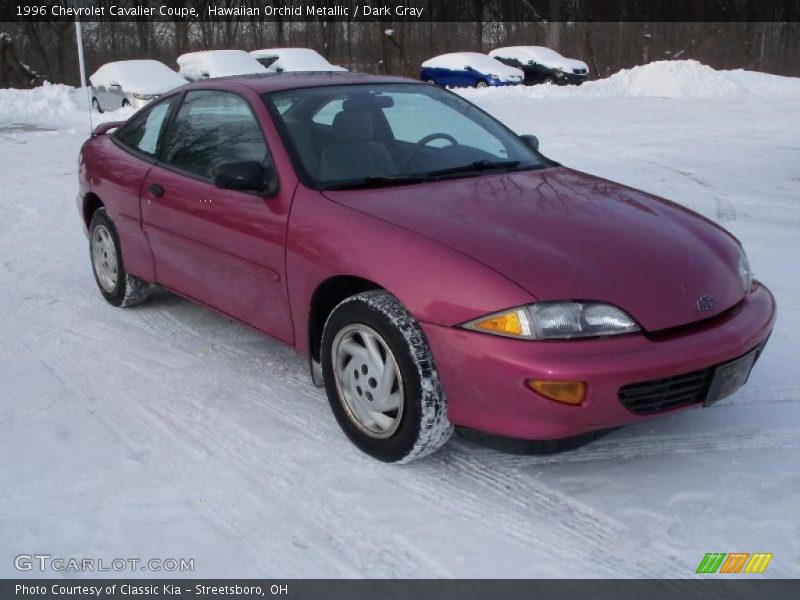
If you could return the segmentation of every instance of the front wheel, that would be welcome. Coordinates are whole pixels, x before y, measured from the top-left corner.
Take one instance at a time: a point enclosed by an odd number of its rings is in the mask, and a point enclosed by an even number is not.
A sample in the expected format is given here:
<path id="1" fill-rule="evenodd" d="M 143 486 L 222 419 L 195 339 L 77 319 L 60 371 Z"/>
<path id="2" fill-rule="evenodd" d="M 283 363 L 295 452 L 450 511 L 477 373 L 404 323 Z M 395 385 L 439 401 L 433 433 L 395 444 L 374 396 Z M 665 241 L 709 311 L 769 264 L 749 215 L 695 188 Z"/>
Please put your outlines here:
<path id="1" fill-rule="evenodd" d="M 475 87 L 480 89 L 488 87 L 488 83 L 487 82 L 483 80 L 480 80 L 476 82 Z"/>
<path id="2" fill-rule="evenodd" d="M 146 300 L 150 287 L 148 283 L 126 272 L 123 265 L 119 238 L 115 227 L 104 208 L 100 208 L 94 212 L 90 226 L 90 252 L 92 268 L 98 288 L 105 299 L 114 306 L 121 307 L 127 307 L 137 305 Z"/>
<path id="3" fill-rule="evenodd" d="M 126 98 L 127 99 L 123 99 L 122 104 L 121 103 L 122 108 L 127 108 L 131 106 L 131 105 L 130 101 Z"/>
<path id="4" fill-rule="evenodd" d="M 92 106 L 95 111 L 102 114 L 103 112 L 102 108 L 101 108 L 98 100 L 96 97 L 92 99 Z"/>
<path id="5" fill-rule="evenodd" d="M 373 457 L 386 462 L 409 462 L 432 453 L 446 443 L 454 429 L 447 418 L 445 397 L 425 335 L 417 323 L 396 298 L 384 291 L 378 290 L 356 295 L 343 301 L 331 313 L 324 328 L 321 349 L 323 375 L 330 406 L 342 430 L 359 449 Z"/>

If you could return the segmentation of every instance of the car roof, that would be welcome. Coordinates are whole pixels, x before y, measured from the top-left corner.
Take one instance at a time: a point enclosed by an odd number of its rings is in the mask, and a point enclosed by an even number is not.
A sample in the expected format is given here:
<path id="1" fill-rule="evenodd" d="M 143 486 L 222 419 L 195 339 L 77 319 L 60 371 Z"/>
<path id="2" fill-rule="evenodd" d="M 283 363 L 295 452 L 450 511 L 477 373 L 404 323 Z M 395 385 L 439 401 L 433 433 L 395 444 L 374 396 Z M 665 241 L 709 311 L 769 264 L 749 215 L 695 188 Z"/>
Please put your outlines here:
<path id="1" fill-rule="evenodd" d="M 214 78 L 197 81 L 187 85 L 186 89 L 201 87 L 205 84 L 215 83 L 220 84 L 235 84 L 246 87 L 258 93 L 264 93 L 301 88 L 350 85 L 397 83 L 411 83 L 425 85 L 418 80 L 393 76 L 387 76 L 348 72 L 290 72 L 288 73 L 262 73 Z"/>

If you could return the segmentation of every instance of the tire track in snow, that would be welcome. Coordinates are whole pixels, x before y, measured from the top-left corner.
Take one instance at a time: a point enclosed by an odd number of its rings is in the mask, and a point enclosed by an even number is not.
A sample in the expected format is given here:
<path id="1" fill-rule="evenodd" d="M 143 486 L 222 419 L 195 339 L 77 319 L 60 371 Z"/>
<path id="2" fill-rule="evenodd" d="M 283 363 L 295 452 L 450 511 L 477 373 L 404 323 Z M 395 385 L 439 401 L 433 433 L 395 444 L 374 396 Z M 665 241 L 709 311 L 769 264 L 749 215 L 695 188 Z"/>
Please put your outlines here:
<path id="1" fill-rule="evenodd" d="M 706 434 L 693 434 L 662 436 L 654 435 L 616 440 L 602 439 L 579 449 L 558 454 L 537 456 L 525 456 L 496 453 L 484 458 L 484 463 L 495 468 L 523 468 L 538 465 L 556 465 L 574 463 L 600 461 L 625 461 L 679 454 L 694 454 L 706 452 L 732 452 L 742 450 L 763 450 L 793 448 L 800 446 L 800 431 L 756 431 L 732 432 L 722 430 Z"/>
<path id="2" fill-rule="evenodd" d="M 287 506 L 296 505 L 297 481 L 304 480 L 301 465 L 285 456 L 273 457 L 274 448 L 262 437 L 225 419 L 209 419 L 203 406 L 193 396 L 183 395 L 180 402 L 171 403 L 168 407 L 156 402 L 148 402 L 132 409 L 127 402 L 104 414 L 102 420 L 109 429 L 132 448 L 140 447 L 140 442 L 132 442 L 125 432 L 133 423 L 159 430 L 157 435 L 179 443 L 183 451 L 194 455 L 199 459 L 211 457 L 225 465 L 230 465 L 249 481 L 258 483 L 278 495 Z M 418 547 L 403 535 L 389 530 L 373 516 L 360 510 L 353 516 L 354 508 L 347 502 L 348 498 L 320 498 L 316 493 L 303 498 L 304 517 L 335 551 L 334 555 L 348 557 L 338 565 L 347 576 L 362 576 L 377 572 L 393 577 L 415 577 L 422 573 L 438 577 L 447 575 L 431 556 L 422 556 Z M 313 415 L 307 419 L 298 419 L 296 391 L 292 390 L 291 410 L 284 407 L 286 401 L 273 396 L 273 402 L 261 402 L 261 391 L 249 389 L 255 385 L 250 372 L 239 378 L 235 372 L 229 376 L 228 394 L 255 403 L 290 429 L 300 439 L 292 445 L 302 444 L 307 452 L 298 454 L 301 459 L 311 454 L 324 455 L 326 449 L 316 450 L 313 445 L 328 445 L 332 435 L 336 435 L 345 451 L 349 451 L 349 446 L 330 416 L 322 420 Z M 315 406 L 329 410 L 313 394 L 306 394 Z M 142 411 L 149 413 L 157 424 L 143 424 Z M 199 380 L 213 380 L 213 373 L 198 373 Z M 251 365 L 245 364 L 239 367 L 247 372 Z M 309 382 L 307 387 L 316 392 Z"/>
<path id="3" fill-rule="evenodd" d="M 625 544 L 638 545 L 637 538 L 624 526 L 588 506 L 541 483 L 529 473 L 487 466 L 469 454 L 461 444 L 453 444 L 432 457 L 419 468 L 429 479 L 425 486 L 416 479 L 403 479 L 407 491 L 429 498 L 476 524 L 484 523 L 489 506 L 492 518 L 487 527 L 515 541 L 523 547 L 534 547 L 574 563 L 579 556 L 582 564 L 592 565 L 595 570 L 587 575 L 620 576 L 620 561 L 609 554 L 609 549 Z M 625 562 L 626 576 L 657 576 L 657 572 L 675 573 L 675 565 L 685 566 L 663 551 L 658 554 L 659 559 L 651 564 L 641 558 L 642 553 L 652 552 L 653 548 L 643 548 L 640 553 L 625 553 L 641 556 L 638 560 Z"/>

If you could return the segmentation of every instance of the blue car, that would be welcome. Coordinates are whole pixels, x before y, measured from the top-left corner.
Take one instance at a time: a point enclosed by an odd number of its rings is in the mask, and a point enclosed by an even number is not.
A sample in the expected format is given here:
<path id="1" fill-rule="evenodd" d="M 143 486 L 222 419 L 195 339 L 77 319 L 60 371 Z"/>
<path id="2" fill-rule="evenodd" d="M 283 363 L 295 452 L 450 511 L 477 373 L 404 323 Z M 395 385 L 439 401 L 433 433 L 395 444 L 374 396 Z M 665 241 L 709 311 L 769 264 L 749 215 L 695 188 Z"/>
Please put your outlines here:
<path id="1" fill-rule="evenodd" d="M 420 76 L 420 80 L 444 87 L 473 87 L 480 88 L 492 86 L 518 85 L 524 81 L 524 73 L 519 69 L 504 64 L 488 55 L 471 52 L 457 52 L 440 55 L 423 62 Z"/>

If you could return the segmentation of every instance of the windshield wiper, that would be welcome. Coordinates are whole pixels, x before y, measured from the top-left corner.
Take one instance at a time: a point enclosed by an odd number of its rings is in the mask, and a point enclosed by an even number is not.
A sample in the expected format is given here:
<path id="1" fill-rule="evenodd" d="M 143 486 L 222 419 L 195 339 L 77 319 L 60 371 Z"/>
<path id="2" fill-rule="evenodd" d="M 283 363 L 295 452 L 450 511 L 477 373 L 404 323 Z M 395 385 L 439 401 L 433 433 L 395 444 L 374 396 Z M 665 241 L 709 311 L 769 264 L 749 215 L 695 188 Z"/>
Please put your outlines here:
<path id="1" fill-rule="evenodd" d="M 326 185 L 324 189 L 329 190 L 355 189 L 419 183 L 431 180 L 426 173 L 425 175 L 387 175 L 371 176 L 360 179 L 341 182 L 334 182 L 330 185 Z"/>
<path id="2" fill-rule="evenodd" d="M 498 169 L 516 169 L 521 165 L 521 161 L 516 160 L 495 162 L 486 160 L 479 160 L 468 164 L 444 169 L 436 170 L 424 174 L 429 177 L 438 177 L 452 174 L 456 174 L 468 172 L 479 172 Z"/>

